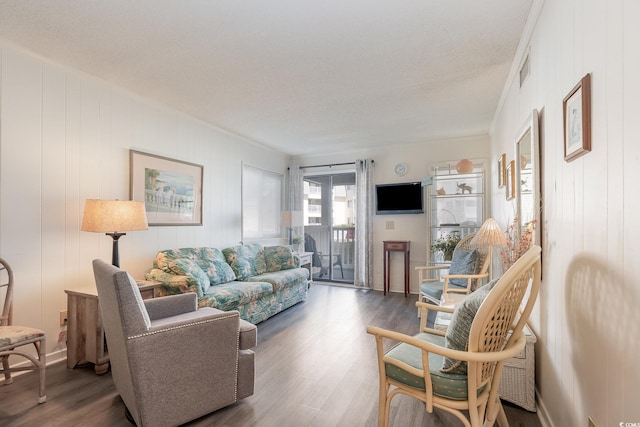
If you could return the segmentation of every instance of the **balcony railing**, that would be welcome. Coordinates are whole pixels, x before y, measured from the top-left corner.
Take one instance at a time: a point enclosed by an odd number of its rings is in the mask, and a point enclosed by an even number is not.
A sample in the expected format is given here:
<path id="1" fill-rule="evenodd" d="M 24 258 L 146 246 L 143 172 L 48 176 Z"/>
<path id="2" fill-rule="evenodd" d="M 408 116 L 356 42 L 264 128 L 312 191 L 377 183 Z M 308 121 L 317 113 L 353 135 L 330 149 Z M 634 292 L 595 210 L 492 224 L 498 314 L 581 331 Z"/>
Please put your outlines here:
<path id="1" fill-rule="evenodd" d="M 342 258 L 343 267 L 353 268 L 355 257 L 355 226 L 351 225 L 349 226 L 334 226 L 332 239 L 330 235 L 329 227 L 325 226 L 306 226 L 304 232 L 308 234 L 315 240 L 317 251 L 323 255 L 329 255 L 330 244 L 333 244 L 333 255 L 340 254 Z"/>

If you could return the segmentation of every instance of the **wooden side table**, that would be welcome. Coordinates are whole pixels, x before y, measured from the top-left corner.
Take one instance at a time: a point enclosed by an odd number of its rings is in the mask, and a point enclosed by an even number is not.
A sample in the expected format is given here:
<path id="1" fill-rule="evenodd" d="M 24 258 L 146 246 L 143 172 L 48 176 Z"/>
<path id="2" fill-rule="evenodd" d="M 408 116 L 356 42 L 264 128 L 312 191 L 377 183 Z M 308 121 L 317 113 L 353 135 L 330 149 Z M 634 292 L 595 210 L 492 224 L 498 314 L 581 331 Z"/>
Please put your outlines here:
<path id="1" fill-rule="evenodd" d="M 406 298 L 409 293 L 409 285 L 410 275 L 409 271 L 410 261 L 410 241 L 383 241 L 384 257 L 384 270 L 383 274 L 384 278 L 384 296 L 390 289 L 390 268 L 389 264 L 390 252 L 396 251 L 403 252 L 404 256 L 404 294 Z"/>
<path id="2" fill-rule="evenodd" d="M 102 375 L 108 371 L 109 365 L 108 349 L 104 334 L 99 306 L 98 294 L 95 286 L 76 289 L 66 289 L 68 318 L 67 327 L 67 367 L 71 369 L 75 367 L 80 363 L 93 362 L 96 374 Z M 151 281 L 138 281 L 142 297 L 145 299 L 157 297 L 161 282 Z"/>

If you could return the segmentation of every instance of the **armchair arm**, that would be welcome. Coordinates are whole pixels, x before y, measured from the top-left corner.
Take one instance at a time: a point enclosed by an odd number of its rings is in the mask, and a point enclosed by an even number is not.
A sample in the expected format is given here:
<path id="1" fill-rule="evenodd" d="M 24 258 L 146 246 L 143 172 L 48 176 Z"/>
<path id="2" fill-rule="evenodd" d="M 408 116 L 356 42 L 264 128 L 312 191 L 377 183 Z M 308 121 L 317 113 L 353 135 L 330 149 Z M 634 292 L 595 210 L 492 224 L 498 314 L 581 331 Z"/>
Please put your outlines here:
<path id="1" fill-rule="evenodd" d="M 476 282 L 489 276 L 487 272 L 482 274 L 453 274 L 444 276 L 443 293 L 444 294 L 448 292 L 470 293 L 475 279 Z M 466 288 L 449 288 L 449 283 L 450 279 L 456 279 L 454 278 L 467 279 L 467 284 Z"/>
<path id="2" fill-rule="evenodd" d="M 177 417 L 186 408 L 208 408 L 209 411 L 235 402 L 238 370 L 239 315 L 237 311 L 223 312 L 213 309 L 200 309 L 186 316 L 181 316 L 173 322 L 165 323 L 143 334 L 127 338 L 128 356 L 130 371 L 139 411 L 150 425 L 171 424 L 183 424 L 184 419 L 171 419 L 173 413 Z M 183 385 L 187 385 L 189 393 L 174 393 Z"/>
<path id="3" fill-rule="evenodd" d="M 186 293 L 184 294 L 173 295 L 143 300 L 149 316 L 150 320 L 155 320 L 160 318 L 164 318 L 198 310 L 197 309 L 197 295 L 194 293 Z"/>
<path id="4" fill-rule="evenodd" d="M 447 330 L 441 330 L 427 327 L 427 317 L 429 311 L 434 311 L 447 313 L 452 314 L 455 308 L 447 306 L 441 306 L 425 302 L 417 301 L 416 306 L 420 311 L 420 332 L 427 332 L 436 335 L 444 336 Z"/>
<path id="5" fill-rule="evenodd" d="M 434 344 L 409 335 L 383 329 L 383 328 L 368 326 L 366 332 L 375 336 L 409 344 L 422 350 L 427 353 L 433 353 L 463 361 L 472 362 L 498 362 L 512 358 L 524 350 L 526 343 L 526 338 L 523 334 L 519 335 L 513 345 L 504 350 L 492 352 L 475 352 L 451 349 Z M 387 363 L 398 364 L 390 360 L 383 360 Z M 422 367 L 428 372 L 428 364 Z M 418 372 L 417 375 L 423 375 Z"/>
<path id="6" fill-rule="evenodd" d="M 437 265 L 425 266 L 419 266 L 415 267 L 415 270 L 418 271 L 419 278 L 418 283 L 420 284 L 424 283 L 429 282 L 439 281 L 439 278 L 430 277 L 426 277 L 427 274 L 431 274 L 440 270 L 444 270 L 449 269 L 450 265 L 446 264 Z"/>

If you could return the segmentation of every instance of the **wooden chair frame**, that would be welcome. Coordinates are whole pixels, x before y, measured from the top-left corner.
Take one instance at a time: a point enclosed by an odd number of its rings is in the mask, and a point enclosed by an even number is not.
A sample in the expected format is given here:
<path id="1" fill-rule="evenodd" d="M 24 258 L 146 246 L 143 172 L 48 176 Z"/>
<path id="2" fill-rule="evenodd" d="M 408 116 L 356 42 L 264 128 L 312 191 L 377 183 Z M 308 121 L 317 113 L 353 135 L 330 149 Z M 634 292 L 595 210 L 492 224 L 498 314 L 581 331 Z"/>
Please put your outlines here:
<path id="1" fill-rule="evenodd" d="M 2 367 L 0 371 L 5 376 L 4 385 L 8 385 L 13 382 L 12 373 L 21 371 L 34 370 L 39 372 L 39 403 L 46 402 L 45 385 L 46 353 L 46 337 L 44 332 L 38 329 L 28 327 L 16 326 L 12 325 L 13 304 L 13 291 L 14 277 L 12 269 L 4 259 L 0 258 L 0 273 L 2 277 L 0 284 L 0 290 L 5 289 L 5 295 L 3 309 L 0 318 L 0 360 Z M 12 355 L 22 356 L 31 362 L 29 366 L 13 367 L 9 366 L 9 358 Z M 31 344 L 35 345 L 36 355 L 17 348 Z"/>
<path id="2" fill-rule="evenodd" d="M 447 274 L 442 277 L 443 285 L 443 295 L 450 293 L 455 293 L 468 294 L 473 291 L 479 282 L 490 275 L 488 274 L 490 258 L 488 255 L 489 248 L 477 248 L 471 245 L 471 241 L 476 233 L 470 233 L 461 239 L 454 249 L 453 258 L 459 249 L 467 250 L 478 249 L 480 254 L 480 267 L 477 274 L 466 275 L 456 274 L 455 275 Z M 449 264 L 435 264 L 428 266 L 418 266 L 414 268 L 418 273 L 418 285 L 431 282 L 437 282 L 441 280 L 437 272 L 451 268 Z M 449 287 L 449 280 L 458 278 L 467 280 L 467 288 Z M 431 302 L 438 305 L 441 301 L 435 301 L 429 296 L 420 291 L 418 301 L 423 302 Z"/>
<path id="3" fill-rule="evenodd" d="M 470 332 L 467 351 L 460 351 L 447 348 L 405 334 L 369 326 L 366 331 L 374 336 L 376 341 L 380 382 L 378 420 L 378 426 L 388 426 L 391 401 L 398 394 L 404 394 L 423 401 L 427 412 L 432 413 L 435 406 L 455 415 L 466 427 L 492 426 L 497 420 L 500 426 L 509 426 L 498 395 L 498 391 L 504 362 L 523 351 L 527 340 L 522 330 L 529 317 L 538 294 L 540 283 L 540 246 L 534 246 L 525 253 L 499 280 L 481 305 L 473 321 Z M 468 400 L 455 400 L 434 395 L 428 360 L 430 352 L 468 362 Z M 418 369 L 385 355 L 384 340 L 391 340 L 415 346 L 422 351 L 422 369 Z M 387 378 L 385 364 L 391 364 L 413 375 L 424 378 L 425 390 L 420 390 Z M 427 310 L 433 310 L 453 313 L 453 308 L 419 302 L 415 303 L 422 310 L 420 331 L 442 336 L 446 333 L 426 326 Z M 520 312 L 521 304 L 526 296 L 524 307 Z M 462 411 L 469 411 L 468 420 Z"/>

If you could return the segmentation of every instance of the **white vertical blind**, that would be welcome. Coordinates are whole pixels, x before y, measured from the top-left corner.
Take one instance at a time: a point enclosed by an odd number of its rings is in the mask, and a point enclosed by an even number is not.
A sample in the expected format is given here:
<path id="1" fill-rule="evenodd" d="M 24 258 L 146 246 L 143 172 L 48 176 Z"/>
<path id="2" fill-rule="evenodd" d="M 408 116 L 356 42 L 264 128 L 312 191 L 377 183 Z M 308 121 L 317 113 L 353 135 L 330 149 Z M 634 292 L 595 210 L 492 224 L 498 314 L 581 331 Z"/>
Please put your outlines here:
<path id="1" fill-rule="evenodd" d="M 244 163 L 242 169 L 242 230 L 243 240 L 280 237 L 280 214 L 282 206 L 282 196 L 283 174 L 263 169 Z"/>

